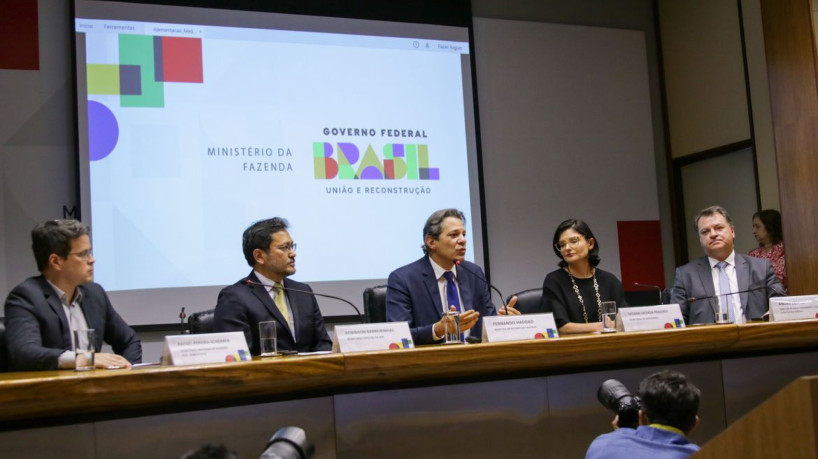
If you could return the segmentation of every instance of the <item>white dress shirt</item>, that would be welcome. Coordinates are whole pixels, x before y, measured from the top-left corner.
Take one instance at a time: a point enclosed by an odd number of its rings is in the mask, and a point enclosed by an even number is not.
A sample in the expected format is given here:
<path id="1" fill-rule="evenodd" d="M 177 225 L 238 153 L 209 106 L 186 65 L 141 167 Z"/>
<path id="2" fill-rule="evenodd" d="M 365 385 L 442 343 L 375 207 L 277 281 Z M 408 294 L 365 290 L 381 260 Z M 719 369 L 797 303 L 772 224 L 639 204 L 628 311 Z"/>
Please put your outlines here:
<path id="1" fill-rule="evenodd" d="M 58 369 L 70 369 L 75 367 L 75 351 L 76 345 L 75 341 L 74 331 L 88 329 L 87 321 L 81 308 L 80 303 L 82 299 L 82 292 L 78 287 L 73 299 L 69 301 L 65 292 L 64 292 L 55 285 L 46 279 L 59 298 L 69 326 L 69 333 L 71 341 L 71 350 L 64 351 L 58 358 Z"/>
<path id="2" fill-rule="evenodd" d="M 430 257 L 429 257 L 438 285 L 441 302 L 443 309 L 442 313 L 445 314 L 449 311 L 447 285 L 447 281 L 443 274 L 447 271 L 439 265 Z M 462 295 L 460 294 L 459 283 L 455 267 L 453 267 L 451 271 L 453 274 L 453 279 L 458 295 L 458 299 L 460 300 L 459 309 L 461 313 L 466 311 L 463 305 Z M 432 329 L 433 339 L 437 340 L 442 339 L 442 337 L 436 336 L 433 327 Z M 471 330 L 463 332 L 465 338 L 470 335 Z"/>

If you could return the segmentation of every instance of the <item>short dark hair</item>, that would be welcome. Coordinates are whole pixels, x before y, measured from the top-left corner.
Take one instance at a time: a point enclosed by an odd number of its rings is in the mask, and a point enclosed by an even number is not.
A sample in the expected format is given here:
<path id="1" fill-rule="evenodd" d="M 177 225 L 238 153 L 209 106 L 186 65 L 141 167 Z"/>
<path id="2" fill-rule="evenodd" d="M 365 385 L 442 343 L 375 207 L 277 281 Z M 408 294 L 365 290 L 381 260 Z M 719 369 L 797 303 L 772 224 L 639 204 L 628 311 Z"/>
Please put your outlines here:
<path id="1" fill-rule="evenodd" d="M 560 259 L 559 266 L 563 268 L 567 267 L 567 264 L 564 260 L 560 251 L 556 246 L 562 233 L 567 230 L 573 229 L 582 235 L 588 240 L 592 238 L 595 240 L 594 248 L 590 249 L 588 257 L 590 265 L 595 267 L 599 264 L 601 260 L 599 256 L 599 243 L 596 239 L 587 223 L 579 219 L 568 219 L 559 224 L 553 236 L 552 248 L 559 259 Z"/>
<path id="2" fill-rule="evenodd" d="M 776 209 L 766 209 L 755 213 L 752 218 L 758 217 L 762 223 L 770 238 L 771 244 L 776 244 L 783 240 L 783 235 L 781 215 Z"/>
<path id="3" fill-rule="evenodd" d="M 722 215 L 730 226 L 733 227 L 733 222 L 728 212 L 722 207 L 718 205 L 714 205 L 701 210 L 696 216 L 694 220 L 694 229 L 697 235 L 699 231 L 698 222 L 701 217 L 710 216 L 717 214 Z"/>
<path id="4" fill-rule="evenodd" d="M 465 225 L 466 221 L 466 218 L 463 212 L 453 208 L 437 210 L 429 216 L 423 228 L 423 243 L 422 247 L 424 254 L 428 255 L 430 252 L 426 242 L 426 237 L 431 236 L 436 240 L 438 240 L 443 228 L 443 221 L 449 217 L 459 218 Z"/>
<path id="5" fill-rule="evenodd" d="M 687 433 L 695 427 L 700 398 L 700 390 L 686 379 L 682 373 L 669 370 L 665 370 L 650 375 L 641 382 L 637 393 L 641 401 L 641 409 L 651 423 L 666 425 L 677 428 Z"/>
<path id="6" fill-rule="evenodd" d="M 261 220 L 254 223 L 243 232 L 242 245 L 244 255 L 247 262 L 251 267 L 255 266 L 255 260 L 253 253 L 255 249 L 260 249 L 268 253 L 272 242 L 273 234 L 288 228 L 288 224 L 287 220 L 277 217 L 268 219 Z"/>
<path id="7" fill-rule="evenodd" d="M 68 257 L 71 249 L 71 241 L 85 235 L 90 234 L 90 230 L 87 225 L 79 221 L 71 219 L 54 219 L 36 225 L 31 232 L 32 248 L 39 272 L 43 272 L 48 266 L 50 254 L 55 254 L 64 259 Z"/>

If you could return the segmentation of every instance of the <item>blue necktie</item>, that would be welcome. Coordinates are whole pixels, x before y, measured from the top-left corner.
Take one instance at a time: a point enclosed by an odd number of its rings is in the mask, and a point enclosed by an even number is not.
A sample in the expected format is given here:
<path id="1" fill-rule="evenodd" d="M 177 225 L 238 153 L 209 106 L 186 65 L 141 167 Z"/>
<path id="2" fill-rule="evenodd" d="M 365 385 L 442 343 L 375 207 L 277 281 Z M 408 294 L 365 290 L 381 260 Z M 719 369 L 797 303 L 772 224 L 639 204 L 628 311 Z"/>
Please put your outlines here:
<path id="1" fill-rule="evenodd" d="M 446 278 L 447 284 L 447 302 L 448 304 L 444 307 L 448 314 L 451 305 L 455 305 L 455 309 L 458 313 L 462 313 L 458 292 L 456 286 L 454 282 L 454 275 L 451 271 L 447 271 L 442 274 Z M 464 339 L 464 333 L 460 332 L 460 341 L 462 342 Z"/>
<path id="2" fill-rule="evenodd" d="M 445 310 L 449 311 L 451 305 L 454 305 L 456 310 L 458 313 L 462 312 L 461 309 L 459 297 L 457 289 L 453 279 L 454 279 L 454 275 L 451 271 L 447 271 L 442 274 L 446 278 L 447 284 L 447 305 L 445 305 Z"/>
<path id="3" fill-rule="evenodd" d="M 724 260 L 715 265 L 718 270 L 720 293 L 722 305 L 728 309 L 729 322 L 735 323 L 735 316 L 730 295 L 729 294 L 731 291 L 728 277 L 725 270 L 727 264 Z"/>

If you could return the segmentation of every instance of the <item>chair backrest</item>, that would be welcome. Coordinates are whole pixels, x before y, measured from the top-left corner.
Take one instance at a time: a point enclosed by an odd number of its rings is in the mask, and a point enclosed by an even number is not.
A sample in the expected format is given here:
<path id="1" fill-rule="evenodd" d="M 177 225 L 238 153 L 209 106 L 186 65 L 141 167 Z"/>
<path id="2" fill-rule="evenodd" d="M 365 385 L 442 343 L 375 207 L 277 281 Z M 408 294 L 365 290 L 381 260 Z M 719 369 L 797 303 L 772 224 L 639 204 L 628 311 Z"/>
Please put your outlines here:
<path id="1" fill-rule="evenodd" d="M 511 295 L 506 300 L 507 303 L 513 296 L 517 296 L 518 299 L 515 308 L 523 314 L 529 314 L 546 312 L 542 310 L 542 288 L 536 288 L 532 289 L 528 289 Z"/>
<path id="2" fill-rule="evenodd" d="M 5 337 L 5 331 L 4 316 L 0 320 L 0 372 L 4 372 L 8 370 L 8 364 L 7 359 Z"/>
<path id="3" fill-rule="evenodd" d="M 365 318 L 367 323 L 379 323 L 386 322 L 386 297 L 387 285 L 378 285 L 378 286 L 366 288 L 363 293 L 363 298 L 365 313 Z"/>
<path id="4" fill-rule="evenodd" d="M 190 314 L 188 318 L 188 322 L 189 332 L 192 334 L 214 333 L 214 316 L 215 310 L 213 309 L 197 312 Z"/>

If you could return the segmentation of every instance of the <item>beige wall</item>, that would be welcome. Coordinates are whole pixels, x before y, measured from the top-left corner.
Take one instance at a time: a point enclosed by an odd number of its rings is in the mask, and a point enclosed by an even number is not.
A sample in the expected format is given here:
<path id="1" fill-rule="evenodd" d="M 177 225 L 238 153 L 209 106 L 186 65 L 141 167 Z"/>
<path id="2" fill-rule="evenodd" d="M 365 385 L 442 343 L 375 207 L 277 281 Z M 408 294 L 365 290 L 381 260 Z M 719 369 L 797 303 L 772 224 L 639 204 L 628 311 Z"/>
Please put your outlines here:
<path id="1" fill-rule="evenodd" d="M 658 6 L 665 80 L 669 133 L 672 157 L 677 158 L 751 138 L 745 86 L 738 8 L 735 0 L 692 0 L 681 2 L 673 0 L 659 0 Z"/>
<path id="2" fill-rule="evenodd" d="M 742 17 L 745 33 L 745 51 L 747 63 L 747 70 L 752 110 L 752 121 L 756 152 L 756 160 L 758 172 L 759 190 L 762 208 L 780 208 L 779 201 L 778 179 L 770 104 L 770 100 L 767 73 L 762 20 L 759 0 L 741 0 Z"/>

